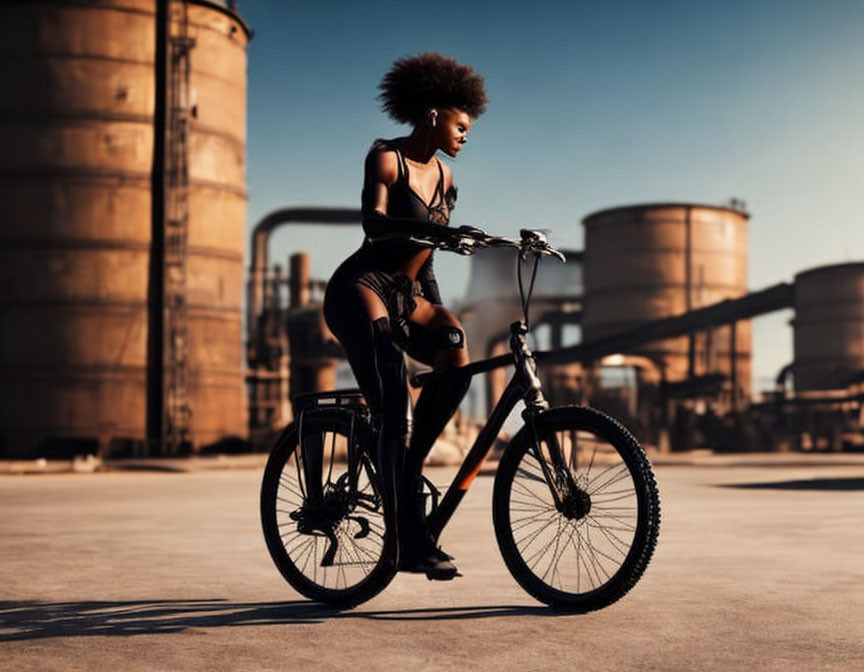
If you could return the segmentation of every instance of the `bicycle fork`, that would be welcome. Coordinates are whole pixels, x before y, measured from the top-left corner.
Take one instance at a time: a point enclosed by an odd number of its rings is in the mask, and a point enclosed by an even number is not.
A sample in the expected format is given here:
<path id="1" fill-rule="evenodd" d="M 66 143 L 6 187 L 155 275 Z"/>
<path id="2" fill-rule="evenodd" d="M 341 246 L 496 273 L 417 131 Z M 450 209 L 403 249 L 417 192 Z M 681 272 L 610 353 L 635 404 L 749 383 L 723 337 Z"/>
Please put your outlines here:
<path id="1" fill-rule="evenodd" d="M 533 355 L 527 343 L 526 336 L 528 332 L 525 322 L 514 322 L 511 326 L 511 338 L 510 343 L 516 363 L 516 371 L 490 415 L 486 425 L 482 428 L 451 485 L 441 500 L 440 504 L 427 518 L 428 529 L 434 538 L 438 538 L 480 470 L 500 430 L 513 408 L 522 399 L 526 405 L 523 416 L 536 446 L 536 455 L 555 503 L 559 510 L 563 507 L 562 497 L 576 487 L 567 467 L 563 452 L 555 436 L 547 437 L 547 445 L 554 474 L 550 469 L 550 465 L 543 456 L 535 420 L 538 415 L 550 407 L 544 398 Z"/>
<path id="2" fill-rule="evenodd" d="M 557 510 L 563 510 L 562 494 L 574 492 L 577 487 L 570 471 L 567 467 L 564 452 L 554 432 L 547 437 L 541 437 L 537 429 L 536 419 L 543 412 L 549 409 L 549 404 L 543 394 L 541 382 L 537 373 L 537 366 L 533 353 L 527 343 L 528 328 L 524 321 L 511 323 L 511 348 L 516 358 L 517 374 L 523 378 L 525 389 L 523 396 L 525 404 L 522 416 L 531 434 L 536 457 L 548 486 Z M 543 455 L 542 443 L 544 438 L 549 456 L 549 463 Z M 554 475 L 549 467 L 550 461 L 554 471 Z"/>

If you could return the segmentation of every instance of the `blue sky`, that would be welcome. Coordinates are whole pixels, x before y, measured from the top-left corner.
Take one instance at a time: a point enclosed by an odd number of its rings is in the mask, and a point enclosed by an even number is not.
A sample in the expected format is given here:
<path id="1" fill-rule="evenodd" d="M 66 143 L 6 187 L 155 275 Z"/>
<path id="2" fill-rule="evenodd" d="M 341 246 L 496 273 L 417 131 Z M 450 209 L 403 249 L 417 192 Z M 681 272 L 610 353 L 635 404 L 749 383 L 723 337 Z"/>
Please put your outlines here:
<path id="1" fill-rule="evenodd" d="M 581 248 L 583 216 L 610 206 L 669 200 L 722 204 L 734 196 L 745 200 L 751 213 L 749 279 L 753 290 L 791 279 L 797 271 L 823 264 L 864 259 L 864 86 L 864 3 L 859 0 L 644 1 L 495 3 L 487 2 L 284 2 L 272 0 L 240 0 L 237 7 L 256 33 L 249 47 L 248 189 L 250 226 L 278 207 L 306 205 L 358 206 L 363 157 L 372 139 L 404 133 L 380 112 L 375 98 L 378 81 L 396 57 L 428 50 L 441 51 L 473 65 L 486 76 L 490 106 L 474 127 L 468 146 L 452 166 L 461 195 L 452 221 L 472 224 L 507 235 L 526 225 L 552 228 L 551 238 L 562 247 Z M 270 259 L 283 261 L 292 250 L 313 249 L 312 274 L 323 279 L 361 242 L 360 228 L 288 227 L 274 236 Z M 754 373 L 759 386 L 791 358 L 790 313 L 779 313 L 754 321 Z M 435 263 L 446 302 L 461 297 L 468 279 L 469 260 L 439 254 Z"/>

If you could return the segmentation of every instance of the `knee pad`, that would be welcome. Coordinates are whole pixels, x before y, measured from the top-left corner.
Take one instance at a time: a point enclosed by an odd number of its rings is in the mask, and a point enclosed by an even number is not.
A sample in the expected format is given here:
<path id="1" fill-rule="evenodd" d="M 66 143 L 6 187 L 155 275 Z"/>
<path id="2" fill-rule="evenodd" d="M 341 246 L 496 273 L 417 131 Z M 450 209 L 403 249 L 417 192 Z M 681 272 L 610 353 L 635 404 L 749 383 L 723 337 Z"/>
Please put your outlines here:
<path id="1" fill-rule="evenodd" d="M 463 330 L 459 328 L 450 326 L 441 328 L 438 333 L 438 347 L 442 349 L 461 349 L 465 347 L 465 335 Z"/>
<path id="2" fill-rule="evenodd" d="M 429 365 L 434 366 L 436 359 L 436 355 L 439 350 L 450 350 L 461 349 L 465 347 L 465 338 L 464 333 L 461 329 L 454 327 L 441 327 L 432 329 L 411 320 L 409 323 L 411 338 L 405 345 L 405 349 L 412 358 Z"/>

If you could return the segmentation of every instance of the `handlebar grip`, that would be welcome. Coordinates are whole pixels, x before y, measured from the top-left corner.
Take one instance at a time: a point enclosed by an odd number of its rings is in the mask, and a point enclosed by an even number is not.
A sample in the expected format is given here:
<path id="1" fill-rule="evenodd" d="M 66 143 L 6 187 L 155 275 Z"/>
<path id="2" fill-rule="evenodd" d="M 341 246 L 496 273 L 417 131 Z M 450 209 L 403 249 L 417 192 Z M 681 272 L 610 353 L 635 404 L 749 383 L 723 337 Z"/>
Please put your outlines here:
<path id="1" fill-rule="evenodd" d="M 485 238 L 490 237 L 487 233 L 481 229 L 473 226 L 467 225 L 460 225 L 456 230 L 459 234 Z"/>

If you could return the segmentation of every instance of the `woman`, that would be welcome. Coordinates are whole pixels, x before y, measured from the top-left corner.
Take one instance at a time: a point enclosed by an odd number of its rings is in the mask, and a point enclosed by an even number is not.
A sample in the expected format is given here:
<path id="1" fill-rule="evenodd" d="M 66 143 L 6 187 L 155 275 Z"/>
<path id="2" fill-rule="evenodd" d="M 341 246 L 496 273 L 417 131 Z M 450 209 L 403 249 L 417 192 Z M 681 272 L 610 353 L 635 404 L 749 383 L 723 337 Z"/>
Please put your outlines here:
<path id="1" fill-rule="evenodd" d="M 424 459 L 466 393 L 470 380 L 463 369 L 469 362 L 460 321 L 443 306 L 433 272 L 431 249 L 407 239 L 412 236 L 437 240 L 454 235 L 447 225 L 457 197 L 450 169 L 435 156 L 438 151 L 455 158 L 464 146 L 473 120 L 483 112 L 487 101 L 483 78 L 472 69 L 436 52 L 397 60 L 380 84 L 382 107 L 395 121 L 412 125 L 409 136 L 375 142 L 366 158 L 362 201 L 364 244 L 339 267 L 328 283 L 324 307 L 327 324 L 340 341 L 369 406 L 380 423 L 377 463 L 383 484 L 382 494 L 386 525 L 400 545 L 395 556 L 401 570 L 427 573 L 428 578 L 451 579 L 458 573 L 449 556 L 436 546 L 423 522 L 420 476 Z M 424 387 L 411 416 L 403 353 L 433 367 L 437 374 Z"/>

